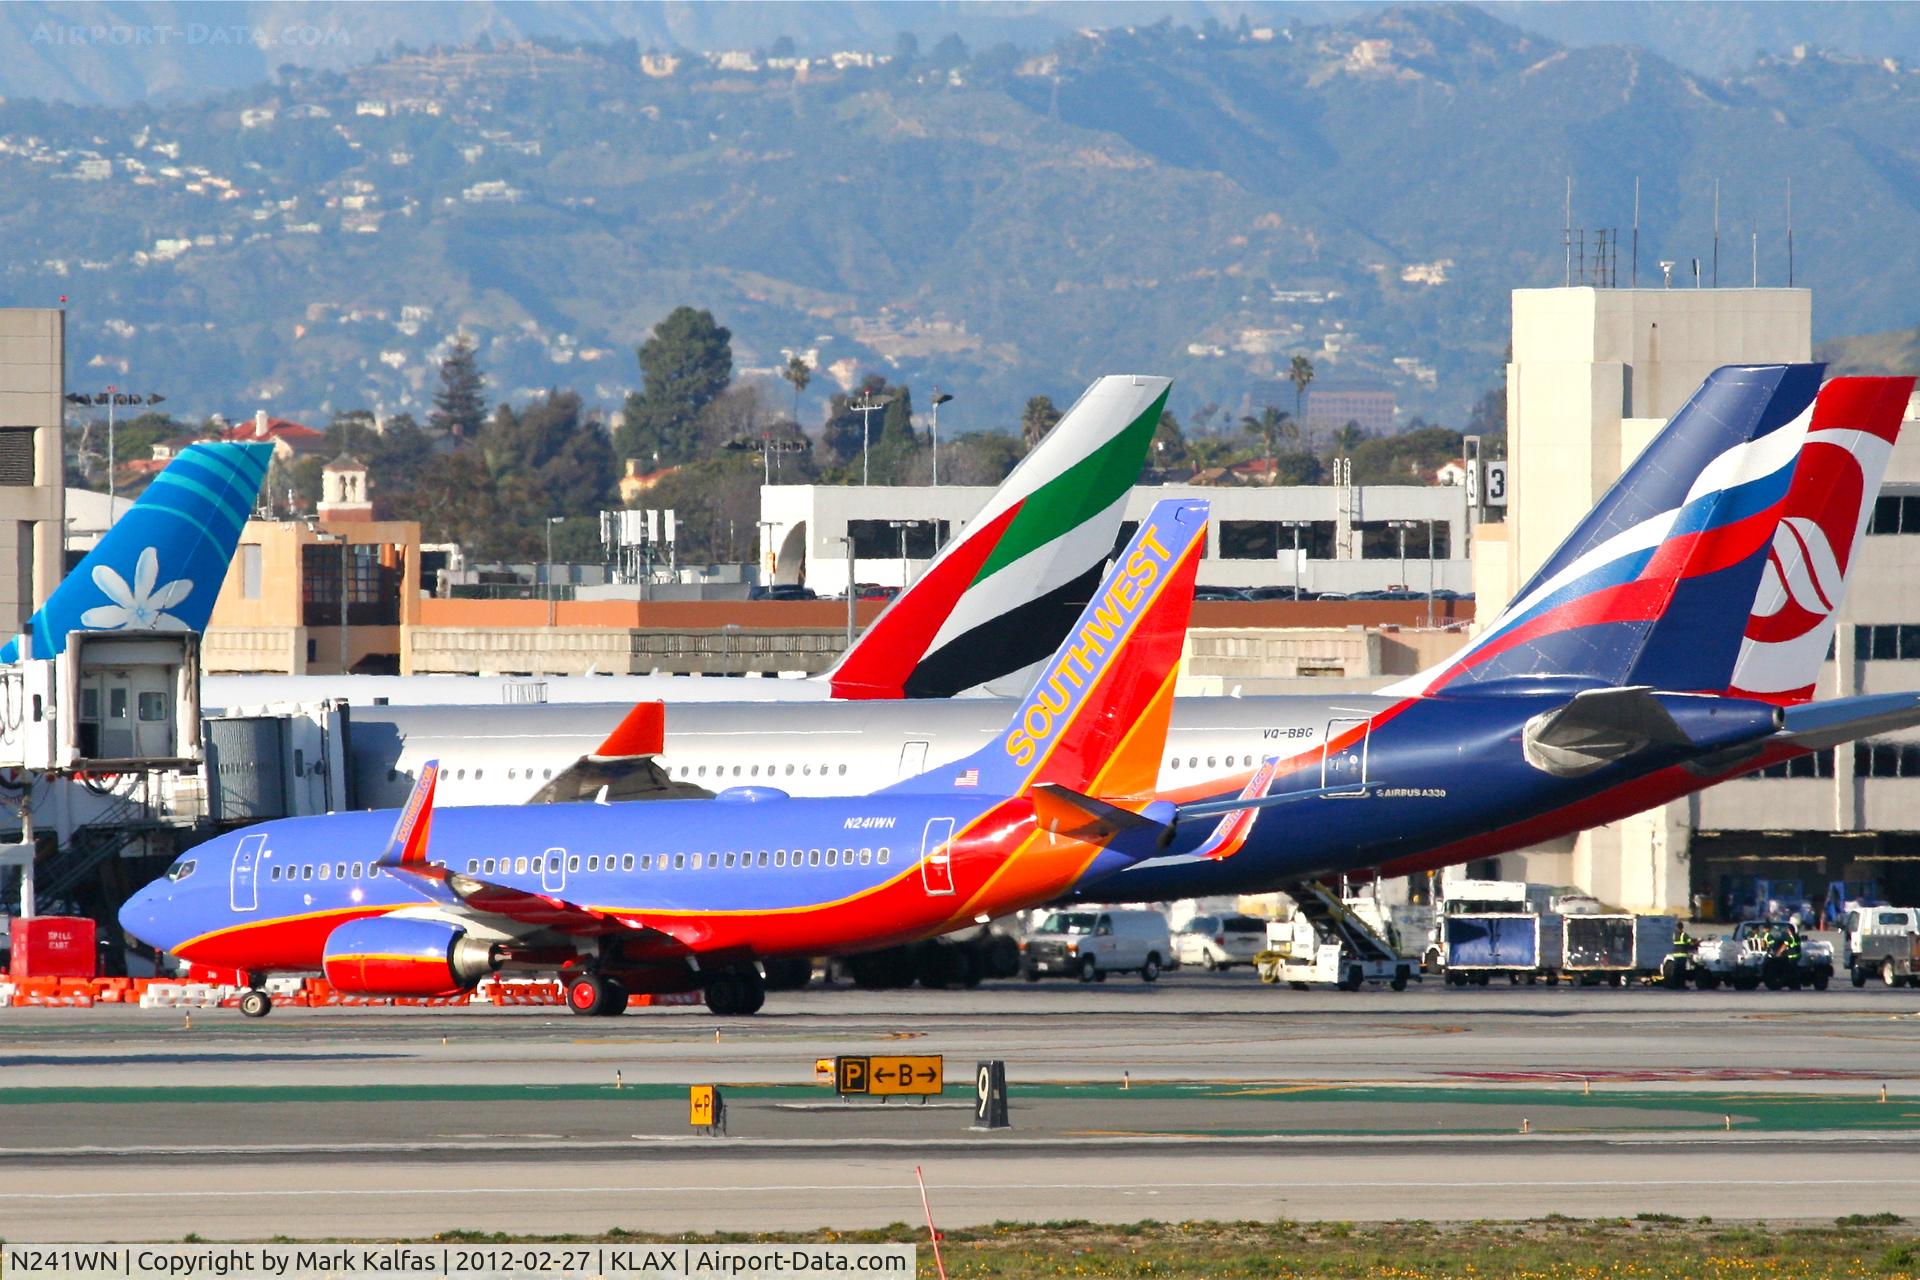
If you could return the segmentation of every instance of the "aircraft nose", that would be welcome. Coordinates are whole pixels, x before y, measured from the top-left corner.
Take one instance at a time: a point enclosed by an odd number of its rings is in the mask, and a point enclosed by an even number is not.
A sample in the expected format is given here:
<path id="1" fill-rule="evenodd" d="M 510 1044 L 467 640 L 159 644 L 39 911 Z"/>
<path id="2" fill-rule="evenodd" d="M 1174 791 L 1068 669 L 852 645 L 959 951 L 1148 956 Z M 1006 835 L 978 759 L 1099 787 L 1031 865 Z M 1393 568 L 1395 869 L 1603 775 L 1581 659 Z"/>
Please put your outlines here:
<path id="1" fill-rule="evenodd" d="M 171 901 L 170 887 L 164 880 L 142 887 L 123 904 L 118 914 L 119 923 L 126 932 L 150 946 L 163 951 L 171 949 L 173 931 L 166 922 Z"/>

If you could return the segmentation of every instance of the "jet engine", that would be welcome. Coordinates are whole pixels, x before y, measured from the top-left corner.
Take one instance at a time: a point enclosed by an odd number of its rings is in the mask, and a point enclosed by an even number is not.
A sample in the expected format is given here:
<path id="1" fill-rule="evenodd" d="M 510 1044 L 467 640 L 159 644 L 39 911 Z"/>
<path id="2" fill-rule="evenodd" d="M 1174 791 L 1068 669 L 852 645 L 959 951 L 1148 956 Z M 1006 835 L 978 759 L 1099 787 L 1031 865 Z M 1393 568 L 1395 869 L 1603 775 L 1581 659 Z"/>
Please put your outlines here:
<path id="1" fill-rule="evenodd" d="M 354 994 L 400 996 L 441 996 L 470 989 L 484 976 L 499 969 L 505 959 L 502 947 L 468 937 L 462 927 L 439 920 L 377 915 L 341 924 L 328 936 L 322 962 L 326 979 L 338 990 Z"/>

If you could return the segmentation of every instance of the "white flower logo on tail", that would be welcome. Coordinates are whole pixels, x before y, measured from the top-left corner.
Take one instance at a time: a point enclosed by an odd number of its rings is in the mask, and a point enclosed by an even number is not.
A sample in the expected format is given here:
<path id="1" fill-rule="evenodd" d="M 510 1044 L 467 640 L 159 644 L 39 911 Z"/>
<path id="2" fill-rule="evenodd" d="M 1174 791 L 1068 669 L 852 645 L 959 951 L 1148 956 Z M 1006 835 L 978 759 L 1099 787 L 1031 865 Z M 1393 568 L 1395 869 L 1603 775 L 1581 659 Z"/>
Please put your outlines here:
<path id="1" fill-rule="evenodd" d="M 84 611 L 80 620 L 82 627 L 94 630 L 132 630 L 191 629 L 186 622 L 165 611 L 183 602 L 191 593 L 194 585 L 190 579 L 177 579 L 156 587 L 159 574 L 158 556 L 155 548 L 149 547 L 142 551 L 136 566 L 135 580 L 131 587 L 114 569 L 104 565 L 95 566 L 91 575 L 95 585 L 113 602 Z"/>

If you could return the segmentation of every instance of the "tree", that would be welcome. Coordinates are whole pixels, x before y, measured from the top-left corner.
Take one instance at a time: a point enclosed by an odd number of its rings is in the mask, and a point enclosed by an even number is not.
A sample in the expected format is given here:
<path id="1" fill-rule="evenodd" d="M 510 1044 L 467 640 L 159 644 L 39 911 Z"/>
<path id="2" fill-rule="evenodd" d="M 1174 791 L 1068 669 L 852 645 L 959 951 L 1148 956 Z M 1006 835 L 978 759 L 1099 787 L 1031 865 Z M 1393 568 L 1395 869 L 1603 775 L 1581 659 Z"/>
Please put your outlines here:
<path id="1" fill-rule="evenodd" d="M 1259 438 L 1265 447 L 1266 456 L 1278 458 L 1280 452 L 1279 443 L 1282 439 L 1290 441 L 1297 440 L 1299 434 L 1297 424 L 1288 414 L 1271 405 L 1263 406 L 1259 416 L 1249 415 L 1242 418 L 1241 426 L 1244 431 Z"/>
<path id="2" fill-rule="evenodd" d="M 963 434 L 947 443 L 943 449 L 942 472 L 948 483 L 959 485 L 999 485 L 1021 458 L 1022 444 L 1012 436 L 998 432 L 976 432 Z"/>
<path id="3" fill-rule="evenodd" d="M 412 496 L 413 517 L 420 522 L 424 541 L 458 543 L 477 556 L 486 558 L 500 553 L 497 544 L 506 540 L 499 518 L 492 476 L 478 447 L 467 447 L 431 457 Z"/>
<path id="4" fill-rule="evenodd" d="M 480 446 L 493 486 L 501 521 L 516 531 L 514 541 L 524 554 L 530 554 L 544 542 L 542 525 L 549 516 L 586 516 L 614 503 L 615 461 L 610 442 L 599 424 L 583 420 L 580 399 L 575 392 L 554 390 L 517 412 L 502 404 L 482 435 Z"/>
<path id="5" fill-rule="evenodd" d="M 1027 402 L 1021 418 L 1021 439 L 1029 452 L 1039 441 L 1060 419 L 1062 415 L 1049 396 L 1039 395 L 1030 398 Z"/>
<path id="6" fill-rule="evenodd" d="M 485 421 L 484 378 L 478 368 L 475 343 L 470 336 L 463 332 L 456 335 L 447 356 L 442 360 L 439 371 L 441 386 L 434 396 L 435 408 L 429 416 L 429 423 L 436 430 L 459 439 L 470 439 L 478 435 Z"/>
<path id="7" fill-rule="evenodd" d="M 1291 358 L 1287 375 L 1295 390 L 1296 400 L 1295 421 L 1304 421 L 1304 397 L 1307 387 L 1313 379 L 1315 371 L 1311 361 L 1304 355 L 1296 354 Z"/>
<path id="8" fill-rule="evenodd" d="M 1182 466 L 1188 462 L 1188 447 L 1181 425 L 1171 410 L 1163 410 L 1155 431 L 1146 462 L 1147 469 L 1159 470 L 1170 467 Z"/>
<path id="9" fill-rule="evenodd" d="M 1332 443 L 1337 453 L 1349 455 L 1367 438 L 1365 431 L 1356 420 L 1350 420 L 1333 434 Z"/>
<path id="10" fill-rule="evenodd" d="M 793 417 L 796 424 L 800 417 L 798 403 L 800 395 L 810 383 L 812 376 L 811 368 L 803 357 L 797 352 L 790 356 L 780 376 L 793 386 Z"/>
<path id="11" fill-rule="evenodd" d="M 1424 477 L 1448 461 L 1460 456 L 1462 438 L 1460 433 L 1443 427 L 1423 425 L 1417 418 L 1407 430 L 1392 436 L 1370 438 L 1360 443 L 1352 452 L 1354 480 L 1356 484 L 1415 484 L 1423 482 Z"/>
<path id="12" fill-rule="evenodd" d="M 730 330 L 718 325 L 709 311 L 681 305 L 660 322 L 637 352 L 644 388 L 627 396 L 616 440 L 620 456 L 657 460 L 660 465 L 682 465 L 698 458 L 695 434 L 697 416 L 731 381 L 733 367 Z"/>

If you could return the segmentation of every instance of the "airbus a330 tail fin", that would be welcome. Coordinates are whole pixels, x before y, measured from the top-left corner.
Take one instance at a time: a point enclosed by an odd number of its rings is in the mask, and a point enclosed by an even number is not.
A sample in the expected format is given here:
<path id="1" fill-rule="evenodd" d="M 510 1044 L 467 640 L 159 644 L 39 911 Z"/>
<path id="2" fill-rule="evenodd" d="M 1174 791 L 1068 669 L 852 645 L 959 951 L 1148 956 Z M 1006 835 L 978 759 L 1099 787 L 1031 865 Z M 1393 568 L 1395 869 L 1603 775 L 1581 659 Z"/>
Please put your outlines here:
<path id="1" fill-rule="evenodd" d="M 1098 379 L 1007 478 L 981 511 L 938 554 L 922 575 L 888 607 L 825 676 L 836 699 L 945 697 L 1020 673 L 1050 654 L 1091 593 L 1119 534 L 1126 498 L 1138 477 L 1172 385 L 1167 378 L 1119 374 Z"/>
<path id="2" fill-rule="evenodd" d="M 126 510 L 32 616 L 27 631 L 0 647 L 0 664 L 59 655 L 71 631 L 151 630 L 204 631 L 273 455 L 270 443 L 200 442 L 182 451 Z"/>
<path id="3" fill-rule="evenodd" d="M 1913 382 L 1911 378 L 1841 378 L 1821 387 L 1818 363 L 1723 368 L 1712 374 L 1505 610 L 1454 658 L 1389 691 L 1414 694 L 1455 691 L 1519 677 L 1575 676 L 1610 685 L 1746 695 L 1787 702 L 1808 697 L 1827 646 L 1853 546 L 1865 527 Z"/>
<path id="4" fill-rule="evenodd" d="M 1207 522 L 1205 501 L 1170 501 L 1156 503 L 1002 732 L 970 757 L 897 785 L 910 790 L 977 788 L 987 794 L 1015 796 L 1050 785 L 1111 804 L 1146 800 L 1154 793 Z"/>

